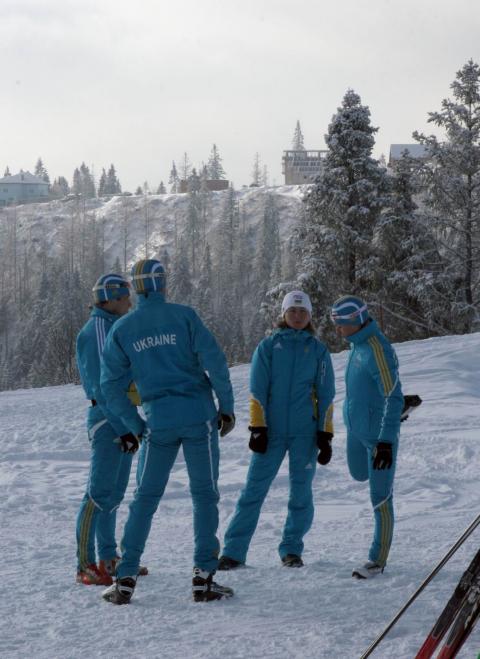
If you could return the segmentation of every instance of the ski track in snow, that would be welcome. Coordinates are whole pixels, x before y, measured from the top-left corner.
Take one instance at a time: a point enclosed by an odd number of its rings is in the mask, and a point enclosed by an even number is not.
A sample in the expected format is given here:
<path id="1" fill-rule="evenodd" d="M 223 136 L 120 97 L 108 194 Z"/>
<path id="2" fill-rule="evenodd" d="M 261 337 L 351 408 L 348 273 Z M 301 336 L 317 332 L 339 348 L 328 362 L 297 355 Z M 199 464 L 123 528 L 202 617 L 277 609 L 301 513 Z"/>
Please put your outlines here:
<path id="1" fill-rule="evenodd" d="M 313 527 L 306 538 L 305 569 L 291 570 L 280 567 L 277 549 L 286 513 L 288 481 L 286 460 L 265 502 L 245 569 L 217 574 L 218 582 L 233 586 L 237 595 L 230 601 L 196 605 L 191 599 L 192 537 L 191 504 L 183 458 L 179 456 L 154 521 L 143 560 L 152 574 L 140 579 L 131 606 L 115 607 L 101 601 L 102 587 L 82 587 L 75 583 L 75 521 L 88 473 L 89 448 L 84 427 L 85 401 L 80 387 L 68 386 L 0 393 L 0 447 L 2 597 L 0 605 L 1 657 L 6 658 L 148 657 L 177 658 L 358 658 L 377 636 L 479 512 L 478 472 L 480 445 L 480 334 L 406 342 L 397 346 L 404 393 L 418 393 L 424 404 L 402 427 L 395 495 L 397 524 L 389 564 L 383 576 L 365 583 L 351 579 L 352 566 L 365 561 L 373 527 L 367 484 L 353 482 L 347 472 L 341 405 L 344 395 L 343 374 L 346 352 L 334 356 L 337 387 L 334 456 L 328 468 L 319 467 L 314 483 L 316 513 Z M 372 656 L 412 659 L 480 543 L 478 529 L 414 603 Z M 236 398 L 237 425 L 232 434 L 221 440 L 220 515 L 221 540 L 244 482 L 250 456 L 247 448 L 248 402 L 248 365 L 231 369 Z M 475 657 L 480 648 L 480 625 L 473 633 L 459 657 Z M 118 515 L 119 536 L 128 512 L 124 501 Z M 132 500 L 134 471 L 125 502 Z"/>

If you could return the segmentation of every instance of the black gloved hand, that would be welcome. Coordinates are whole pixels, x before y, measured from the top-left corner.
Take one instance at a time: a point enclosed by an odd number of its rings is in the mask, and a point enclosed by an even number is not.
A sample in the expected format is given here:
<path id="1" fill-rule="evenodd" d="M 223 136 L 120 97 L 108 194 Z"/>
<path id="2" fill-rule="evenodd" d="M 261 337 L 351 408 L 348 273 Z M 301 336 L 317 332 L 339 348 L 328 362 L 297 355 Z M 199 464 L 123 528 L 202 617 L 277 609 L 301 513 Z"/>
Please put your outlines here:
<path id="1" fill-rule="evenodd" d="M 392 444 L 387 442 L 379 442 L 372 452 L 373 458 L 373 469 L 378 470 L 391 469 L 393 460 L 392 449 Z"/>
<path id="2" fill-rule="evenodd" d="M 333 438 L 333 434 L 329 432 L 325 431 L 317 431 L 317 437 L 316 442 L 319 449 L 319 453 L 317 457 L 317 460 L 320 465 L 326 465 L 330 462 L 332 455 L 332 448 L 331 443 Z"/>
<path id="3" fill-rule="evenodd" d="M 267 450 L 268 438 L 268 434 L 267 427 L 259 427 L 249 426 L 249 429 L 251 432 L 249 443 L 249 449 L 256 453 L 260 453 L 264 454 Z"/>
<path id="4" fill-rule="evenodd" d="M 135 435 L 131 433 L 124 434 L 120 438 L 120 450 L 125 453 L 134 453 L 138 450 L 139 446 L 139 439 Z"/>
<path id="5" fill-rule="evenodd" d="M 234 413 L 230 414 L 219 413 L 218 420 L 218 428 L 220 432 L 220 436 L 223 437 L 233 430 L 235 423 L 235 417 Z"/>

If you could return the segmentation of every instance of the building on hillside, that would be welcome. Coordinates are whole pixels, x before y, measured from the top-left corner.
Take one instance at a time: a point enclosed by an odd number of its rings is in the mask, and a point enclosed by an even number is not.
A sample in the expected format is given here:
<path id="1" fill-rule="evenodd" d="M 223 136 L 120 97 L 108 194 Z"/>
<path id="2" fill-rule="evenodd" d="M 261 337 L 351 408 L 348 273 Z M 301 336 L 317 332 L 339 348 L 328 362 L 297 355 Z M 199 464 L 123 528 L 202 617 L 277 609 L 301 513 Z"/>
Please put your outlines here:
<path id="1" fill-rule="evenodd" d="M 283 152 L 282 163 L 282 172 L 284 176 L 286 185 L 306 184 L 313 183 L 315 179 L 321 172 L 323 161 L 327 154 L 327 150 L 287 150 Z"/>
<path id="2" fill-rule="evenodd" d="M 42 201 L 47 201 L 49 198 L 49 184 L 39 177 L 36 176 L 27 171 L 20 170 L 18 174 L 11 176 L 0 178 L 0 206 L 5 206 L 11 204 L 21 204 Z"/>
<path id="3" fill-rule="evenodd" d="M 223 179 L 207 179 L 205 182 L 208 191 L 219 191 L 228 190 L 229 186 L 229 180 Z M 181 179 L 179 183 L 179 193 L 188 193 L 189 182 L 188 180 Z"/>
<path id="4" fill-rule="evenodd" d="M 391 144 L 390 148 L 388 164 L 389 168 L 394 168 L 397 161 L 401 159 L 403 153 L 406 152 L 409 157 L 418 160 L 426 160 L 428 156 L 427 150 L 425 146 L 421 144 Z"/>

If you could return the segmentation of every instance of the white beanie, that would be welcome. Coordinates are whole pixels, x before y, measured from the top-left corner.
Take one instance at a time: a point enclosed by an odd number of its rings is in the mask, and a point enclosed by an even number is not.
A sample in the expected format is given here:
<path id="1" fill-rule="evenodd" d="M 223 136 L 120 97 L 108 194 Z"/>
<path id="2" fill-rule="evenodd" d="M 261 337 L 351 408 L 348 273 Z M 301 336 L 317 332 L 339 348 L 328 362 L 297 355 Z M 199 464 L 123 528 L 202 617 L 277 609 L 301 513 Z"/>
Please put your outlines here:
<path id="1" fill-rule="evenodd" d="M 281 310 L 283 315 L 289 308 L 294 307 L 298 307 L 305 308 L 309 312 L 310 316 L 312 312 L 312 305 L 309 296 L 305 293 L 301 291 L 290 291 L 284 298 L 282 304 Z"/>

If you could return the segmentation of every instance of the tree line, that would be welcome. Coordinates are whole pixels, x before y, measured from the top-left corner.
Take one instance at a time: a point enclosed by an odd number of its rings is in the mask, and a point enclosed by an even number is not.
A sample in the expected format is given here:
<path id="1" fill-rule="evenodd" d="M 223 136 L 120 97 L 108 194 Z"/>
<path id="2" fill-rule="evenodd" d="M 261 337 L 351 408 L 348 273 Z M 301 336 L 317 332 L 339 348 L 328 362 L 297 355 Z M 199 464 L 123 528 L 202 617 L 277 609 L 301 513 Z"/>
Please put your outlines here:
<path id="1" fill-rule="evenodd" d="M 454 99 L 442 101 L 441 109 L 428 115 L 431 125 L 442 130 L 442 138 L 417 132 L 413 137 L 425 147 L 425 158 L 417 159 L 405 152 L 390 171 L 372 156 L 377 128 L 371 125 L 369 109 L 354 90 L 347 91 L 327 130 L 327 152 L 321 174 L 307 190 L 294 227 L 281 240 L 279 199 L 274 190 L 262 189 L 263 208 L 253 223 L 233 186 L 222 194 L 221 210 L 212 212 L 212 196 L 195 170 L 190 169 L 183 211 L 176 218 L 168 247 L 156 252 L 150 244 L 149 198 L 145 196 L 145 243 L 141 256 L 161 258 L 168 272 L 168 299 L 194 306 L 217 337 L 231 364 L 248 361 L 256 344 L 275 323 L 283 294 L 297 287 L 306 291 L 312 299 L 314 325 L 332 350 L 341 348 L 328 315 L 332 301 L 345 292 L 362 296 L 390 339 L 399 341 L 475 331 L 479 326 L 480 278 L 480 68 L 471 60 L 459 71 L 451 87 Z M 112 263 L 105 258 L 105 226 L 89 208 L 78 204 L 69 221 L 63 221 L 59 236 L 60 250 L 53 255 L 47 245 L 19 240 L 17 209 L 4 210 L 0 230 L 0 254 L 3 266 L 0 276 L 0 385 L 3 389 L 75 382 L 74 337 L 87 318 L 92 284 L 105 271 L 124 272 L 139 255 L 140 246 L 130 244 L 127 205 L 117 220 L 123 243 L 122 254 Z"/>

